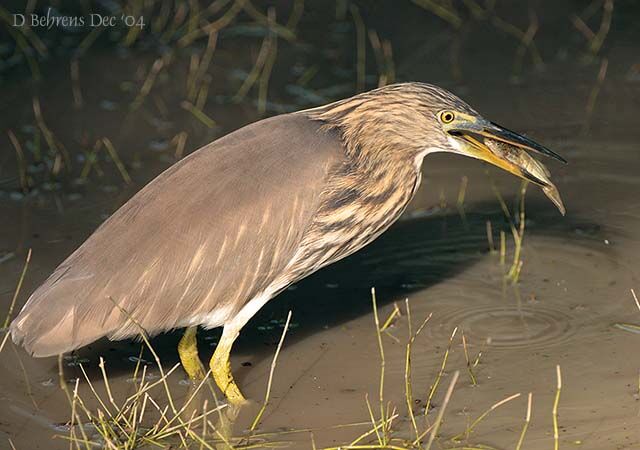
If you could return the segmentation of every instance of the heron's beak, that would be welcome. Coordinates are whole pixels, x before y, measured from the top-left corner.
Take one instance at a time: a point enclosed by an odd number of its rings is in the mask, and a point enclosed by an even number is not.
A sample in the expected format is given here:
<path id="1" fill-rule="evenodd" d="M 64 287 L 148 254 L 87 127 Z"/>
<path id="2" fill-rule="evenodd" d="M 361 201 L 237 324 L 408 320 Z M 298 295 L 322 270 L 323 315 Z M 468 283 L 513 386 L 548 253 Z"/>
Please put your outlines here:
<path id="1" fill-rule="evenodd" d="M 479 119 L 474 120 L 461 120 L 451 125 L 447 132 L 455 138 L 461 144 L 463 154 L 485 161 L 517 176 L 542 186 L 544 192 L 556 205 L 564 215 L 564 209 L 557 190 L 549 178 L 549 172 L 546 167 L 529 155 L 526 151 L 530 151 L 545 155 L 566 163 L 566 160 L 554 152 L 524 136 L 518 134 L 494 123 Z"/>

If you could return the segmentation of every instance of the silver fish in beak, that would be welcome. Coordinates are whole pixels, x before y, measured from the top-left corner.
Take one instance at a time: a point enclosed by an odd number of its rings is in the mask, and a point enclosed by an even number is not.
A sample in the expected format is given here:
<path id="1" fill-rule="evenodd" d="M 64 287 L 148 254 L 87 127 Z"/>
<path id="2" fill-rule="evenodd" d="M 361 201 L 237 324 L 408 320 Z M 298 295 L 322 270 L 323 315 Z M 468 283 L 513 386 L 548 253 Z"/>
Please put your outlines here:
<path id="1" fill-rule="evenodd" d="M 543 192 L 556 206 L 563 216 L 566 211 L 558 190 L 551 180 L 549 170 L 541 163 L 529 155 L 526 151 L 519 147 L 500 141 L 485 137 L 484 142 L 487 148 L 499 158 L 507 161 L 520 169 L 522 177 L 542 187 Z"/>
<path id="2" fill-rule="evenodd" d="M 497 124 L 478 117 L 463 113 L 444 112 L 448 120 L 441 119 L 444 128 L 456 142 L 460 152 L 465 155 L 485 161 L 517 176 L 539 185 L 547 196 L 557 207 L 561 214 L 565 215 L 565 209 L 556 186 L 552 183 L 549 172 L 544 165 L 529 155 L 527 152 L 534 152 L 557 160 L 566 163 L 564 158 L 547 148 L 526 137 Z"/>

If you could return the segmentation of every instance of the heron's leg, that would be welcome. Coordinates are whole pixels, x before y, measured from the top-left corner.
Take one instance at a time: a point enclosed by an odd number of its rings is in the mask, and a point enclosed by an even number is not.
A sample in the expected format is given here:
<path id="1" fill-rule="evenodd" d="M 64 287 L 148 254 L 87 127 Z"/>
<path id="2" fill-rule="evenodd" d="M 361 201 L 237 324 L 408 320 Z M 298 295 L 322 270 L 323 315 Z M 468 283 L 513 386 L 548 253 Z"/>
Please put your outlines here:
<path id="1" fill-rule="evenodd" d="M 224 327 L 222 335 L 213 355 L 210 361 L 210 366 L 213 377 L 217 385 L 223 393 L 232 404 L 239 404 L 246 401 L 235 382 L 231 371 L 230 358 L 230 352 L 233 344 L 239 333 L 238 328 L 227 325 Z"/>
<path id="2" fill-rule="evenodd" d="M 197 325 L 186 329 L 183 336 L 179 342 L 178 347 L 179 356 L 183 367 L 191 380 L 196 381 L 203 380 L 205 373 L 198 354 L 196 334 L 197 334 Z"/>

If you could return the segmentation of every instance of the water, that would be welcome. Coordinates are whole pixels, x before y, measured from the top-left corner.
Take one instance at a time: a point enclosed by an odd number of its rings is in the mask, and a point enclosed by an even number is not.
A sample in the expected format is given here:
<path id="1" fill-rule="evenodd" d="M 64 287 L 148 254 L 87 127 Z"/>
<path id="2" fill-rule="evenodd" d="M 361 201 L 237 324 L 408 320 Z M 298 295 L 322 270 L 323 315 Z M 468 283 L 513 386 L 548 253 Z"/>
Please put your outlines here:
<path id="1" fill-rule="evenodd" d="M 629 289 L 640 290 L 636 260 L 640 250 L 640 190 L 637 117 L 640 84 L 627 76 L 636 52 L 622 37 L 609 50 L 609 69 L 588 129 L 584 132 L 585 107 L 599 67 L 570 56 L 568 61 L 549 57 L 544 73 L 527 70 L 523 84 L 509 84 L 510 61 L 496 61 L 495 35 L 467 43 L 464 53 L 465 84 L 452 86 L 443 55 L 431 60 L 418 56 L 433 50 L 411 47 L 416 37 L 397 28 L 391 31 L 399 77 L 433 82 L 452 88 L 486 117 L 527 134 L 566 157 L 570 165 L 548 164 L 568 209 L 564 218 L 536 187 L 528 188 L 521 280 L 514 286 L 503 279 L 511 263 L 513 241 L 490 184 L 493 179 L 511 208 L 520 184 L 513 177 L 485 167 L 479 162 L 440 153 L 425 159 L 423 184 L 404 218 L 367 249 L 308 278 L 272 301 L 245 329 L 233 350 L 233 371 L 246 396 L 256 401 L 263 398 L 271 360 L 282 327 L 277 324 L 291 308 L 294 322 L 277 365 L 270 406 L 259 428 L 265 431 L 312 429 L 319 447 L 348 442 L 369 428 L 365 425 L 337 427 L 369 420 L 364 395 L 377 400 L 380 364 L 369 291 L 375 285 L 383 320 L 397 304 L 402 312 L 385 335 L 386 399 L 398 406 L 400 435 L 411 436 L 404 400 L 405 344 L 408 336 L 405 298 L 410 300 L 413 330 L 431 313 L 431 320 L 414 344 L 412 377 L 417 413 L 423 408 L 452 333 L 457 328 L 441 385 L 432 402 L 438 409 L 453 371 L 462 371 L 441 432 L 445 438 L 456 434 L 493 404 L 517 392 L 523 395 L 495 410 L 476 427 L 468 442 L 514 449 L 526 411 L 526 393 L 533 392 L 533 415 L 524 448 L 545 450 L 553 445 L 551 410 L 556 389 L 556 364 L 561 366 L 563 383 L 559 410 L 560 442 L 567 449 L 640 448 L 639 360 L 636 353 L 640 336 L 613 326 L 618 323 L 640 324 L 640 316 Z M 9 306 L 28 248 L 34 253 L 18 302 L 20 308 L 31 291 L 117 207 L 174 160 L 172 138 L 181 131 L 188 132 L 187 152 L 258 117 L 250 100 L 236 105 L 221 98 L 228 94 L 226 72 L 238 69 L 237 49 L 222 46 L 216 51 L 211 98 L 205 110 L 218 124 L 211 130 L 179 108 L 185 79 L 162 76 L 154 93 L 137 113 L 126 112 L 133 95 L 121 86 L 126 81 L 141 84 L 155 57 L 147 52 L 115 53 L 106 50 L 91 52 L 80 62 L 85 107 L 73 109 L 67 63 L 50 63 L 46 80 L 39 94 L 47 124 L 74 154 L 91 149 L 96 139 L 106 136 L 112 139 L 135 182 L 126 188 L 114 164 L 104 157 L 82 185 L 64 177 L 60 185 L 46 189 L 44 179 L 36 182 L 37 193 L 21 198 L 13 149 L 6 139 L 2 144 L 0 182 L 0 312 Z M 67 448 L 65 441 L 49 439 L 70 418 L 67 402 L 59 388 L 56 358 L 33 359 L 9 343 L 0 356 L 0 448 L 11 438 L 18 449 L 40 446 Z M 139 344 L 131 342 L 101 342 L 81 350 L 75 360 L 65 360 L 65 379 L 82 376 L 75 362 L 83 361 L 98 389 L 103 389 L 97 358 L 104 356 L 116 397 L 132 392 L 130 380 L 139 354 Z M 4 81 L 3 94 L 10 91 L 0 108 L 3 127 L 14 129 L 23 142 L 29 141 L 33 122 L 30 84 L 16 77 Z M 275 71 L 269 99 L 281 106 L 289 103 L 288 72 Z M 178 332 L 156 338 L 153 342 L 168 367 L 175 363 Z M 485 223 L 492 221 L 494 242 L 499 243 L 499 230 L 506 231 L 508 247 L 505 266 L 501 266 L 498 253 L 489 253 Z M 481 352 L 475 371 L 478 385 L 471 385 L 461 338 L 464 333 L 472 363 Z M 218 336 L 215 331 L 202 334 L 200 344 L 203 358 L 211 353 Z M 463 215 L 455 206 L 462 175 L 469 177 Z M 544 55 L 554 55 L 553 45 L 572 41 L 573 29 L 553 42 L 542 41 Z M 310 447 L 308 432 L 287 435 L 294 448 Z M 178 396 L 188 395 L 182 372 L 169 379 Z M 241 431 L 257 408 L 253 403 L 242 413 L 236 428 Z M 178 58 L 170 73 L 185 74 L 189 58 Z M 398 21 L 407 20 L 406 30 L 421 19 L 396 10 Z M 342 75 L 323 75 L 339 87 Z M 297 47 L 282 60 L 297 58 Z M 148 379 L 159 376 L 150 364 Z M 118 66 L 117 72 L 104 73 L 108 66 Z M 514 50 L 505 43 L 504 55 Z M 81 390 L 91 396 L 83 382 Z"/>

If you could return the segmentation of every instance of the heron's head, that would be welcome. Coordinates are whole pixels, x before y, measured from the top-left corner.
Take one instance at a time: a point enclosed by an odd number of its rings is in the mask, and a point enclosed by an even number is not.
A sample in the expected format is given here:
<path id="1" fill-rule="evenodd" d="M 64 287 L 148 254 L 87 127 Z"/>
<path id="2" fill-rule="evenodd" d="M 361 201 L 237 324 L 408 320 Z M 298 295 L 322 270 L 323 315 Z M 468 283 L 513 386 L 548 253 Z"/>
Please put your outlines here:
<path id="1" fill-rule="evenodd" d="M 541 186 L 563 213 L 564 211 L 556 191 L 549 178 L 549 173 L 545 167 L 526 152 L 534 152 L 566 162 L 562 157 L 545 147 L 522 135 L 509 130 L 483 117 L 458 97 L 439 87 L 422 83 L 400 83 L 373 90 L 339 102 L 310 111 L 312 117 L 323 120 L 340 129 L 348 145 L 362 152 L 362 157 L 380 160 L 413 161 L 418 171 L 425 155 L 436 152 L 448 152 L 479 159 Z M 548 193 L 555 190 L 555 197 Z"/>

